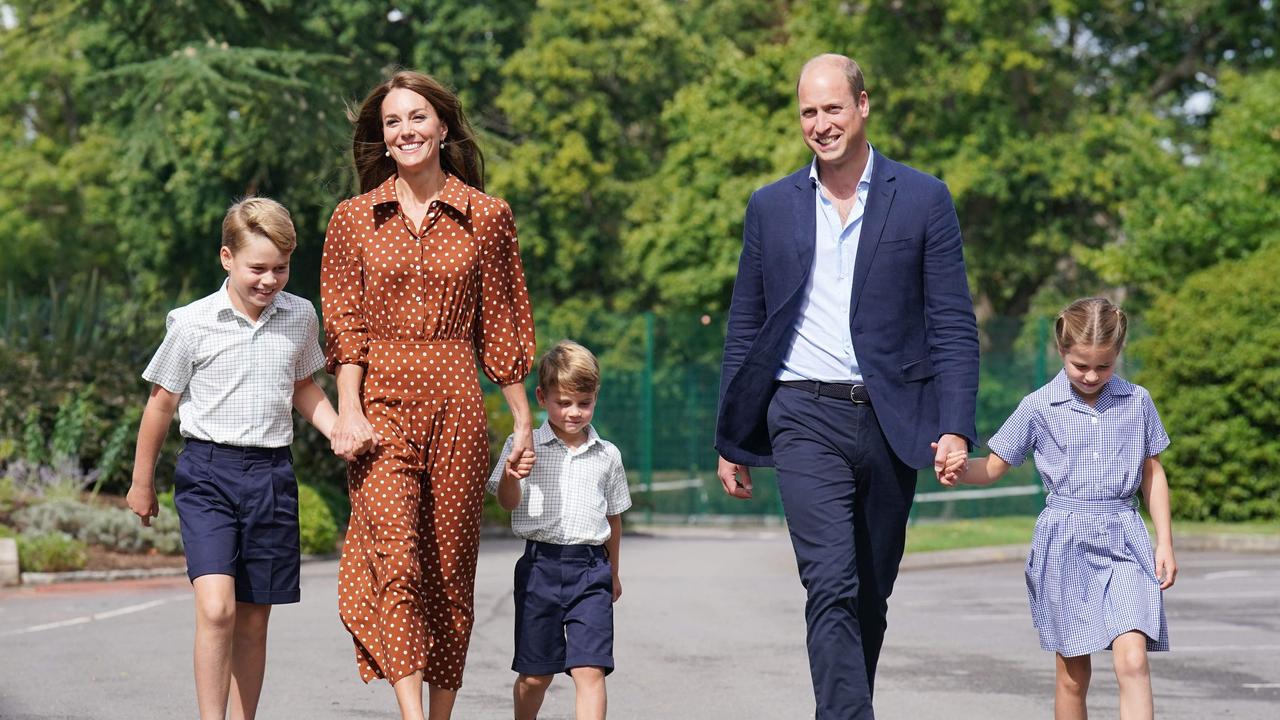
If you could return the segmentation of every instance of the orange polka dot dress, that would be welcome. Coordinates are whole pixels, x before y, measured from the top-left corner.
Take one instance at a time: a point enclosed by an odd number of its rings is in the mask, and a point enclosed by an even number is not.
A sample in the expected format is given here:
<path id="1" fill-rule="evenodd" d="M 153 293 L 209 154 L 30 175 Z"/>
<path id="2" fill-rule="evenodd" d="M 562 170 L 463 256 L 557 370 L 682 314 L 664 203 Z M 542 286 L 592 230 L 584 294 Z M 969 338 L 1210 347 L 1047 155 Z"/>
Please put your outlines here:
<path id="1" fill-rule="evenodd" d="M 486 418 L 476 365 L 499 386 L 522 381 L 531 369 L 535 348 L 533 323 L 512 214 L 507 204 L 450 176 L 417 230 L 402 213 L 395 192 L 395 175 L 370 192 L 340 203 L 329 222 L 322 261 L 322 296 L 328 370 L 351 363 L 365 368 L 361 401 L 381 444 L 347 467 L 352 512 L 339 568 L 339 612 L 354 641 L 360 678 L 397 680 L 421 669 L 428 684 L 445 689 L 460 688 L 474 616 L 473 595 L 482 502 L 489 457 Z"/>

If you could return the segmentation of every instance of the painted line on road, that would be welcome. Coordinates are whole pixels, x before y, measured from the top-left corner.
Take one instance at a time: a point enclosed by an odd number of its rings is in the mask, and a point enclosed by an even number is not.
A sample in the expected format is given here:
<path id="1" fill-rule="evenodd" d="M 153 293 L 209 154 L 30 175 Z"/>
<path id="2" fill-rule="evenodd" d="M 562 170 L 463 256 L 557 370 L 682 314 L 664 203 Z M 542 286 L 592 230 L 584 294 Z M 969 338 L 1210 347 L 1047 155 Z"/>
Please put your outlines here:
<path id="1" fill-rule="evenodd" d="M 1209 573 L 1203 576 L 1203 580 L 1212 580 L 1244 578 L 1275 575 L 1274 573 L 1261 571 L 1256 569 L 1239 569 L 1237 570 L 1226 570 Z"/>
<path id="2" fill-rule="evenodd" d="M 1274 683 L 1248 683 L 1242 684 L 1242 687 L 1248 689 L 1280 689 L 1280 682 L 1276 682 Z"/>
<path id="3" fill-rule="evenodd" d="M 9 636 L 39 632 L 89 623 L 140 612 L 181 599 L 189 598 L 189 595 L 180 595 L 168 598 L 160 599 L 84 616 L 12 630 L 0 633 L 0 636 Z"/>
<path id="4" fill-rule="evenodd" d="M 1280 644 L 1263 644 L 1249 645 L 1234 644 L 1230 645 L 1177 646 L 1178 652 L 1228 652 L 1251 651 L 1273 651 L 1280 650 Z"/>

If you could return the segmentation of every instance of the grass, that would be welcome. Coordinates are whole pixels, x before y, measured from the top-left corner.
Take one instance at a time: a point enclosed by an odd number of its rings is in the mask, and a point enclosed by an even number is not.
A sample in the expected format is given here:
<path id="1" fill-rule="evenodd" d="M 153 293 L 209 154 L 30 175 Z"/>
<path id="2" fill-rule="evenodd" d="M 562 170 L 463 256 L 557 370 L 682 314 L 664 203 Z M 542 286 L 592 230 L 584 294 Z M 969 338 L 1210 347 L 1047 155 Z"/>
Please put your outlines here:
<path id="1" fill-rule="evenodd" d="M 955 521 L 919 522 L 909 527 L 907 532 L 906 553 L 1013 544 L 1030 544 L 1036 516 L 1009 516 Z"/>
<path id="2" fill-rule="evenodd" d="M 919 522 L 909 527 L 907 534 L 906 553 L 1014 544 L 1030 544 L 1036 516 L 1006 516 L 954 521 Z M 1175 519 L 1173 523 L 1174 543 L 1176 549 L 1178 536 L 1189 534 L 1247 534 L 1280 535 L 1280 524 L 1272 522 L 1253 522 L 1241 523 L 1180 521 Z M 1148 530 L 1151 526 L 1147 519 Z"/>

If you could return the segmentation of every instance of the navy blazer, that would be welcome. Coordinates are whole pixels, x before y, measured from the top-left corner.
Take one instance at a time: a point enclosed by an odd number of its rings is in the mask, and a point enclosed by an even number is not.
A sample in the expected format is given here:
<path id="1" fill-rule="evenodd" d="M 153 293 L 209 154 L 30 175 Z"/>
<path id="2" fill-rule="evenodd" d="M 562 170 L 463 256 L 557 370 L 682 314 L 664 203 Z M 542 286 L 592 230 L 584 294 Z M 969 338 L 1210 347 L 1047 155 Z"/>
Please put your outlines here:
<path id="1" fill-rule="evenodd" d="M 976 446 L 975 420 L 979 354 L 976 323 L 965 271 L 960 230 L 951 195 L 942 181 L 876 153 L 855 264 L 849 322 L 855 351 L 875 413 L 892 449 L 903 462 L 916 469 L 932 465 L 935 453 L 929 446 L 943 433 L 959 434 Z M 812 269 L 816 242 L 815 192 L 806 167 L 753 193 L 746 209 L 743 246 L 732 297 L 722 364 L 716 447 L 725 460 L 748 466 L 773 465 L 766 413 L 783 360 L 792 343 Z"/>

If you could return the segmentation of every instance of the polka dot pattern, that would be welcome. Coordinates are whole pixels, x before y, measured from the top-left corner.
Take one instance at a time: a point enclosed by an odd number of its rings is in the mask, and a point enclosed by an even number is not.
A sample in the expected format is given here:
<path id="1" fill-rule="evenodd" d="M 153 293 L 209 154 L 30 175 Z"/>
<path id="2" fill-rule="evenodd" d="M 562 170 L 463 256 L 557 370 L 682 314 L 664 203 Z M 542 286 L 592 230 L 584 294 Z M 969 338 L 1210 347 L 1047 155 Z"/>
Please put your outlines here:
<path id="1" fill-rule="evenodd" d="M 530 372 L 535 349 L 532 318 L 512 214 L 507 204 L 448 176 L 438 199 L 432 202 L 420 228 L 413 228 L 396 201 L 394 176 L 373 191 L 343 202 L 333 213 L 326 236 L 321 278 L 328 368 L 355 363 L 366 368 L 362 397 L 366 415 L 382 442 L 377 449 L 348 465 L 352 512 L 339 572 L 339 613 L 354 641 L 360 678 L 396 680 L 420 669 L 429 684 L 446 689 L 460 688 L 474 615 L 473 596 L 480 519 L 488 457 L 486 417 L 475 366 L 498 385 L 519 382 Z"/>

